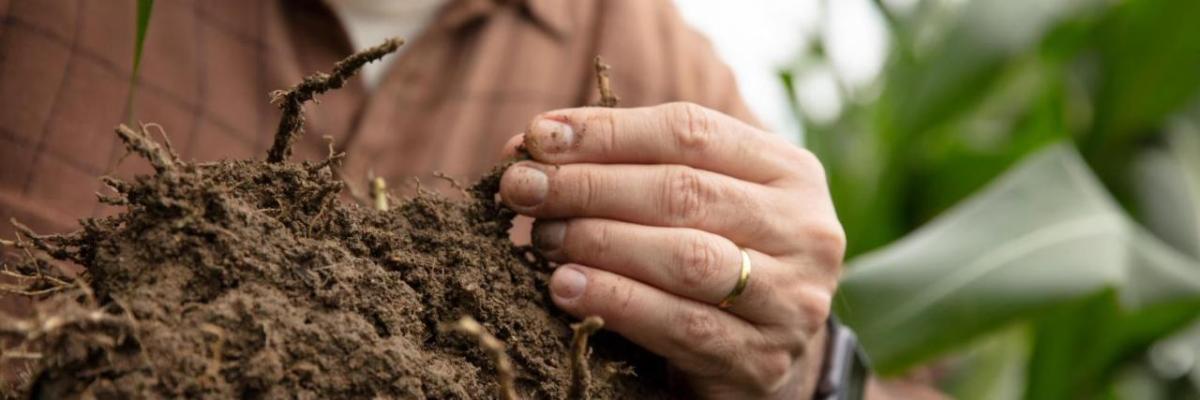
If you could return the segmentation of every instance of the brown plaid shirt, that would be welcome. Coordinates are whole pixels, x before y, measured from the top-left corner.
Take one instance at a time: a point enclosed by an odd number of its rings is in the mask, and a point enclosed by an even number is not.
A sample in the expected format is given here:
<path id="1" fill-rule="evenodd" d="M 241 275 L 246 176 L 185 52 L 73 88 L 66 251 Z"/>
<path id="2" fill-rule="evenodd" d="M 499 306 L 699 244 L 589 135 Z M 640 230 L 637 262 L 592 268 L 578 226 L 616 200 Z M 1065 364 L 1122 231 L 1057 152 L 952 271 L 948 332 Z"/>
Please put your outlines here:
<path id="1" fill-rule="evenodd" d="M 77 219 L 114 212 L 96 201 L 94 192 L 103 191 L 97 177 L 106 174 L 126 177 L 149 170 L 146 163 L 128 158 L 111 130 L 131 112 L 138 121 L 160 123 L 184 159 L 264 158 L 279 115 L 266 93 L 292 85 L 311 72 L 328 70 L 335 61 L 353 51 L 334 14 L 317 0 L 163 0 L 155 3 L 133 109 L 126 109 L 135 25 L 134 0 L 0 0 L 0 223 L 0 237 L 12 238 L 11 217 L 43 232 L 72 230 Z M 357 81 L 319 98 L 321 104 L 308 106 L 307 134 L 296 144 L 296 159 L 318 159 L 328 151 L 322 136 L 329 135 L 349 156 L 342 172 L 351 182 L 371 171 L 393 182 L 429 177 L 435 171 L 470 180 L 499 160 L 502 144 L 539 112 L 595 102 L 591 58 L 601 54 L 612 66 L 613 87 L 628 107 L 689 100 L 752 121 L 728 69 L 717 59 L 707 41 L 687 26 L 668 0 L 461 0 L 448 3 L 426 30 L 408 44 L 375 91 L 368 91 Z"/>

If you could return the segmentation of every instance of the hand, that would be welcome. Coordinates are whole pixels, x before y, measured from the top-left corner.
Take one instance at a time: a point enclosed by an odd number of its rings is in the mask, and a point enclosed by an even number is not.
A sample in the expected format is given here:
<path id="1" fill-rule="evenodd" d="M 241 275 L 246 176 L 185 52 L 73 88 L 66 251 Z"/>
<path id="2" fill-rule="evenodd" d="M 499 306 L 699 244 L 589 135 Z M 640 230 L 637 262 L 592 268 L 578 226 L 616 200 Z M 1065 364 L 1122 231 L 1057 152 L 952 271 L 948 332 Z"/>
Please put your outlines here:
<path id="1" fill-rule="evenodd" d="M 810 152 L 718 112 L 685 102 L 633 109 L 582 108 L 551 111 L 535 118 L 525 133 L 509 141 L 509 152 L 522 142 L 534 161 L 522 161 L 507 169 L 500 184 L 502 201 L 519 213 L 536 218 L 532 242 L 551 260 L 561 263 L 549 282 L 552 298 L 559 307 L 577 317 L 600 315 L 608 328 L 669 360 L 698 396 L 710 398 L 799 398 L 810 395 L 823 358 L 822 336 L 845 247 L 844 234 L 833 209 L 821 165 Z M 734 288 L 741 270 L 741 248 L 749 254 L 753 266 L 748 286 L 728 309 L 715 306 Z"/>

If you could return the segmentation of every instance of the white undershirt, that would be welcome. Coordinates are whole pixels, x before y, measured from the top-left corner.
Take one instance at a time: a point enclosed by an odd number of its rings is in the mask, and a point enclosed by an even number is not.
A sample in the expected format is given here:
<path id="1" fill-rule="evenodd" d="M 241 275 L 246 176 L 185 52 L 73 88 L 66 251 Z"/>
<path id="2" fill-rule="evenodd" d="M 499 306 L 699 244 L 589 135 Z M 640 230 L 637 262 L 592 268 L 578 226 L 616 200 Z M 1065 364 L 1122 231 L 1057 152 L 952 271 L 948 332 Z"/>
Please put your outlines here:
<path id="1" fill-rule="evenodd" d="M 426 27 L 446 0 L 324 0 L 333 9 L 346 31 L 356 51 L 377 45 L 388 38 L 399 37 L 410 41 Z M 378 61 L 366 64 L 361 71 L 362 81 L 368 90 L 372 90 L 378 86 L 399 52 L 384 57 Z"/>

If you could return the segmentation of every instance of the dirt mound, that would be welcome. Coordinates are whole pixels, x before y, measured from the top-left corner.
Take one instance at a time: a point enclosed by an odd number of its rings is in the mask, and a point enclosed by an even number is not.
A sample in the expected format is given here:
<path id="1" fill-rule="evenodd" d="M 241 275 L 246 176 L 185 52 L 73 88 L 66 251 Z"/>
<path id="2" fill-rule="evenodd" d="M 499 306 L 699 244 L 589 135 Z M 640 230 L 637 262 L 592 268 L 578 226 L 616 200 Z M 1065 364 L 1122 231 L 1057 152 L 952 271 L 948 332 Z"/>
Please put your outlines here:
<path id="1" fill-rule="evenodd" d="M 5 261 L 4 275 L 17 277 L 20 285 L 2 287 L 36 297 L 32 318 L 0 317 L 0 364 L 10 371 L 23 361 L 22 380 L 3 390 L 4 397 L 60 398 L 82 396 L 129 398 L 159 397 L 444 398 L 505 397 L 507 382 L 519 396 L 538 398 L 596 397 L 603 398 L 663 397 L 662 361 L 612 334 L 600 332 L 588 344 L 572 343 L 571 318 L 555 309 L 548 295 L 549 266 L 526 248 L 515 247 L 507 237 L 514 214 L 496 201 L 501 167 L 464 191 L 464 201 L 426 192 L 396 202 L 381 198 L 378 209 L 338 200 L 346 185 L 334 173 L 340 154 L 319 162 L 287 163 L 288 145 L 301 128 L 300 104 L 320 92 L 335 87 L 364 62 L 393 50 L 395 46 L 339 63 L 332 75 L 318 75 L 275 97 L 286 113 L 268 161 L 185 162 L 177 157 L 165 139 L 153 140 L 146 129 L 117 128 L 128 149 L 150 161 L 157 172 L 128 181 L 103 178 L 116 194 L 100 197 L 102 201 L 127 207 L 121 215 L 82 221 L 82 229 L 71 234 L 39 236 L 25 229 L 14 246 L 25 254 Z M 58 272 L 46 255 L 86 267 L 77 279 Z M 582 360 L 585 370 L 571 368 Z"/>

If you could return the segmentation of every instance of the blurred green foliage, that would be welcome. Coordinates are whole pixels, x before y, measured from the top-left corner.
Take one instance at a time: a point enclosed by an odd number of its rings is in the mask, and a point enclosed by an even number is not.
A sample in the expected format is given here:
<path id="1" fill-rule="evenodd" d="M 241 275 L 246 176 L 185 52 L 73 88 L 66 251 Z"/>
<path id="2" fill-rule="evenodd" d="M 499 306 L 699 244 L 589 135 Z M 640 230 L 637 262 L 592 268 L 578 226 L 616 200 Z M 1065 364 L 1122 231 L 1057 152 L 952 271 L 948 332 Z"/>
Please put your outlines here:
<path id="1" fill-rule="evenodd" d="M 951 367 L 943 388 L 960 398 L 1196 398 L 1200 375 L 1200 329 L 1177 334 L 1200 315 L 1200 0 L 1002 0 L 922 1 L 905 13 L 895 13 L 879 0 L 874 3 L 890 27 L 889 61 L 875 83 L 862 88 L 840 85 L 844 102 L 840 116 L 828 122 L 808 118 L 802 103 L 794 102 L 805 127 L 805 142 L 825 163 L 834 200 L 849 239 L 847 272 L 836 305 L 839 315 L 857 329 L 878 372 L 893 375 L 934 360 Z M 826 61 L 819 41 L 782 79 L 789 86 Z"/>

